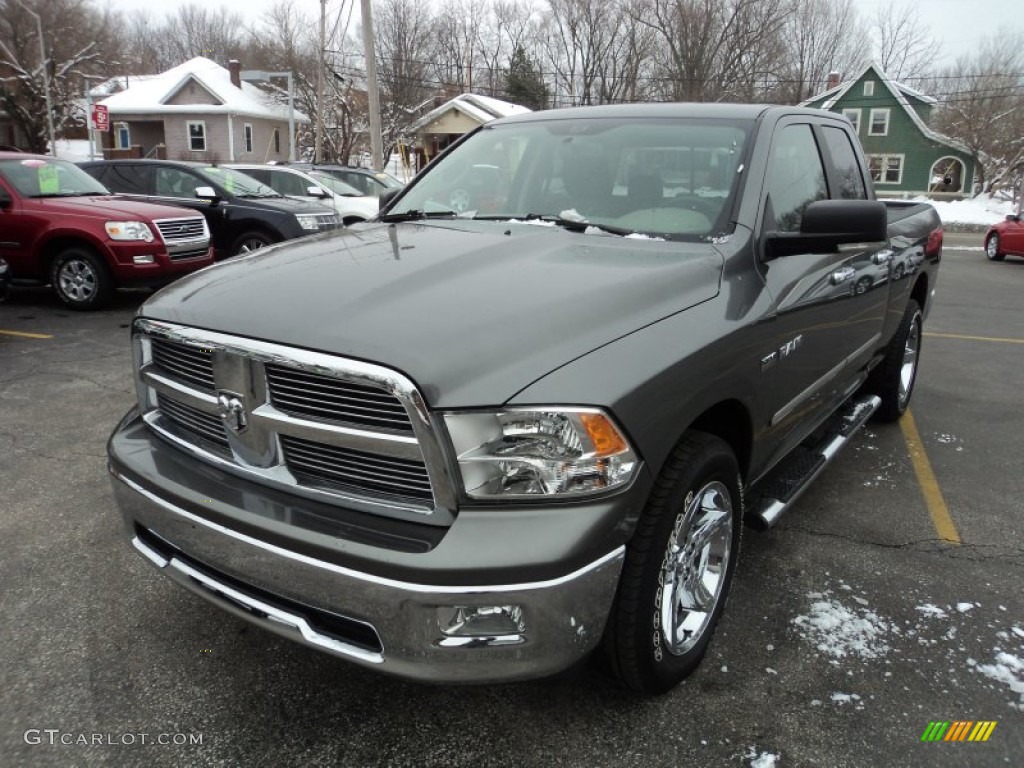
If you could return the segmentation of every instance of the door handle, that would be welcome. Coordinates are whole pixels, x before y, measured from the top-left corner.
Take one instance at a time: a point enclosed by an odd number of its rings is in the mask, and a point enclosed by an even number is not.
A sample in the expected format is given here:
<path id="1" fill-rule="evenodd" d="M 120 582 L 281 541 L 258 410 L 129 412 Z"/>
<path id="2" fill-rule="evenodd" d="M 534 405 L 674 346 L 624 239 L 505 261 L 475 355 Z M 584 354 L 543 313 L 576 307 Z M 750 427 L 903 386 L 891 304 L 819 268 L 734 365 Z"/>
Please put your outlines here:
<path id="1" fill-rule="evenodd" d="M 834 285 L 839 285 L 855 275 L 856 273 L 855 269 L 848 267 L 843 267 L 843 268 L 833 271 L 831 275 L 831 283 Z"/>

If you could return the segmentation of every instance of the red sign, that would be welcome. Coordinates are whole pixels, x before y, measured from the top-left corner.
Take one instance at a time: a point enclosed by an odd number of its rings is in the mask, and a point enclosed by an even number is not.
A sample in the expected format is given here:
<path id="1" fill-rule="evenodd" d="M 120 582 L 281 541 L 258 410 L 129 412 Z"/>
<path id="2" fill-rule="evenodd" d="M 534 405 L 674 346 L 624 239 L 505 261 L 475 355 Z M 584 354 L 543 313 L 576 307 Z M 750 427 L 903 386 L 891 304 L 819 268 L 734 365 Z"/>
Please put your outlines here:
<path id="1" fill-rule="evenodd" d="M 94 129 L 105 132 L 109 131 L 109 115 L 107 105 L 95 104 L 92 108 L 92 122 Z"/>

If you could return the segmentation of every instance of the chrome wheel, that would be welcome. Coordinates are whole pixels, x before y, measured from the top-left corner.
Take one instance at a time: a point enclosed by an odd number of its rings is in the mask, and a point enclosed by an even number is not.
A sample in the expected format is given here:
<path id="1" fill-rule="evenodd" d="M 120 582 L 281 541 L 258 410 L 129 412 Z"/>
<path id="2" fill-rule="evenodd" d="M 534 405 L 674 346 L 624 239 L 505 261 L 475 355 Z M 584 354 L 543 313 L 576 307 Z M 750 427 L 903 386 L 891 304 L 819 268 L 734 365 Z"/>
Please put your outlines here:
<path id="1" fill-rule="evenodd" d="M 265 246 L 266 243 L 263 239 L 254 237 L 255 238 L 248 238 L 242 242 L 239 248 L 238 253 L 242 254 L 251 252 L 259 249 Z"/>
<path id="2" fill-rule="evenodd" d="M 901 408 L 905 408 L 912 391 L 917 369 L 921 336 L 921 315 L 918 311 L 914 316 L 904 345 L 903 360 L 899 376 L 899 404 Z"/>
<path id="3" fill-rule="evenodd" d="M 669 541 L 661 571 L 660 622 L 661 638 L 666 649 L 673 655 L 683 655 L 692 649 L 704 634 L 721 596 L 731 555 L 733 516 L 732 502 L 727 488 L 723 483 L 716 481 L 707 484 L 694 494 L 688 496 L 685 511 L 679 515 Z"/>
<path id="4" fill-rule="evenodd" d="M 60 290 L 70 301 L 80 303 L 87 303 L 95 297 L 98 290 L 99 277 L 91 264 L 83 259 L 72 258 L 64 261 L 56 274 Z"/>
<path id="5" fill-rule="evenodd" d="M 992 234 L 986 242 L 986 255 L 989 260 L 1002 260 L 999 251 L 1000 239 L 998 234 Z"/>

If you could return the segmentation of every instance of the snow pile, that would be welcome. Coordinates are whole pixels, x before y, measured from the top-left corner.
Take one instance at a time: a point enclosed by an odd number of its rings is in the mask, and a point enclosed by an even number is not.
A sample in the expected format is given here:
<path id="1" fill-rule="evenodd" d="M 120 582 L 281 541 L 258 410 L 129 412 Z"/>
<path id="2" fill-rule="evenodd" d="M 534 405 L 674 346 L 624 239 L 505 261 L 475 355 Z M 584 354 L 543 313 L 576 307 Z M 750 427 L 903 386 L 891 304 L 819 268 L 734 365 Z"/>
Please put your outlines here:
<path id="1" fill-rule="evenodd" d="M 930 200 L 924 197 L 915 198 L 916 201 L 929 203 L 935 207 L 943 224 L 976 224 L 989 225 L 1004 220 L 1006 216 L 1015 212 L 1011 201 L 994 199 L 988 196 L 979 195 L 975 198 L 956 201 L 944 201 Z"/>
<path id="2" fill-rule="evenodd" d="M 751 747 L 743 758 L 751 760 L 749 768 L 775 768 L 778 760 L 778 755 L 768 752 L 758 752 L 755 747 Z"/>
<path id="3" fill-rule="evenodd" d="M 792 621 L 801 631 L 803 637 L 813 642 L 818 651 L 833 658 L 832 664 L 839 664 L 836 660 L 854 656 L 865 660 L 883 657 L 891 650 L 884 637 L 890 630 L 891 625 L 865 606 L 849 607 L 830 597 L 830 592 L 821 593 L 811 592 L 808 596 L 812 601 L 809 614 L 795 617 Z"/>

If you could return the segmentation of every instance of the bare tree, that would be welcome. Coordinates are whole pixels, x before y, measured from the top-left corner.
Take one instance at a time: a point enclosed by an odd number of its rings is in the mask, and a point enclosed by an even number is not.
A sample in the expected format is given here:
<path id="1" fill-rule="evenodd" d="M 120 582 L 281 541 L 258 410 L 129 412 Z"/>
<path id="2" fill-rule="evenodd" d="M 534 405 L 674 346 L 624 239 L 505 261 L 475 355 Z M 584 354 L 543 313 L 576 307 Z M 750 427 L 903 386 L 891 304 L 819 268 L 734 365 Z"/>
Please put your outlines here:
<path id="1" fill-rule="evenodd" d="M 940 96 L 940 104 L 933 121 L 937 128 L 967 146 L 978 164 L 978 185 L 986 192 L 1012 187 L 1024 173 L 1024 76 L 1024 35 L 1003 33 L 984 41 L 975 53 L 960 57 L 955 64 L 941 71 L 932 82 L 932 89 Z"/>
<path id="2" fill-rule="evenodd" d="M 58 137 L 65 126 L 83 124 L 82 96 L 84 92 L 83 72 L 101 70 L 105 53 L 111 49 L 111 11 L 95 11 L 87 0 L 43 0 L 34 6 L 42 21 L 46 51 L 45 67 L 49 76 L 53 123 Z M 36 23 L 33 17 L 12 0 L 4 0 L 0 14 L 0 106 L 25 135 L 32 151 L 45 152 L 47 147 L 46 96 Z"/>
<path id="3" fill-rule="evenodd" d="M 873 23 L 873 31 L 876 41 L 876 60 L 891 78 L 898 81 L 921 78 L 930 71 L 937 49 L 937 43 L 920 21 L 917 8 L 910 5 L 899 7 L 891 4 L 886 7 L 879 7 Z"/>
<path id="4" fill-rule="evenodd" d="M 793 0 L 792 11 L 785 23 L 781 37 L 786 48 L 778 86 L 772 99 L 785 103 L 797 103 L 824 89 L 829 74 L 834 71 L 848 76 L 866 65 L 870 46 L 867 29 L 853 7 L 852 0 Z"/>

